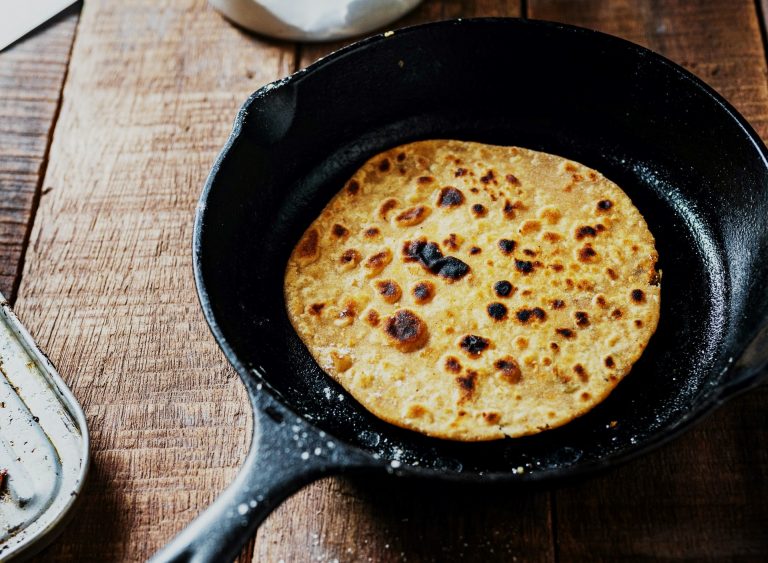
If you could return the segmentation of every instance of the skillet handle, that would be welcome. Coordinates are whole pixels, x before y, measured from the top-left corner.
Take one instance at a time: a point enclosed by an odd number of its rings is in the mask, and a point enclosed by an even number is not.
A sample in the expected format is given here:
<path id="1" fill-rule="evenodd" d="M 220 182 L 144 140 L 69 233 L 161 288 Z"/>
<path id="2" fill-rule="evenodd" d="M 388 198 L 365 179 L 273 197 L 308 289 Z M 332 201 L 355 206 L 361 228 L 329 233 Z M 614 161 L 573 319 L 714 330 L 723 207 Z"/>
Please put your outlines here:
<path id="1" fill-rule="evenodd" d="M 349 449 L 289 412 L 265 392 L 261 392 L 249 384 L 248 389 L 254 412 L 253 436 L 249 452 L 238 475 L 222 494 L 191 523 L 150 559 L 150 563 L 206 563 L 232 561 L 241 551 L 261 523 L 280 502 L 308 483 L 322 476 L 363 465 L 367 457 L 360 453 Z"/>
<path id="2" fill-rule="evenodd" d="M 732 378 L 720 387 L 719 398 L 723 401 L 731 397 L 755 387 L 768 378 L 768 322 L 766 322 L 747 346 L 737 361 L 732 370 L 734 374 Z"/>

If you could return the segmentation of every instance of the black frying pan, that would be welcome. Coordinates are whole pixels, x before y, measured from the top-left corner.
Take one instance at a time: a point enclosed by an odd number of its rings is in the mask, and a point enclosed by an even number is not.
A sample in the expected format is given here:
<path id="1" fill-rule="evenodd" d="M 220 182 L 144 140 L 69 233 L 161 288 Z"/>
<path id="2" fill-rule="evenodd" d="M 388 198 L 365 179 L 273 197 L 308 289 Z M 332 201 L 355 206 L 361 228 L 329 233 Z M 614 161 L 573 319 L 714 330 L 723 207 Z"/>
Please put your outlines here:
<path id="1" fill-rule="evenodd" d="M 557 24 L 507 19 L 482 19 L 429 24 L 367 39 L 332 55 L 294 75 L 258 90 L 240 110 L 230 139 L 209 176 L 197 212 L 194 237 L 194 267 L 201 304 L 214 335 L 248 389 L 255 418 L 252 448 L 238 477 L 219 499 L 155 558 L 159 561 L 215 561 L 234 557 L 274 506 L 305 483 L 332 472 L 371 471 L 471 482 L 534 483 L 581 476 L 626 461 L 669 440 L 737 393 L 755 385 L 768 360 L 768 170 L 765 147 L 743 118 L 717 94 L 685 70 L 646 49 L 600 33 Z M 288 255 L 304 229 L 356 168 L 375 153 L 399 144 L 427 138 L 451 138 L 526 147 L 562 155 L 597 169 L 624 188 L 644 215 L 656 239 L 663 275 L 660 325 L 644 355 L 609 398 L 585 416 L 560 428 L 530 437 L 475 444 L 441 441 L 388 425 L 369 414 L 318 368 L 288 322 L 282 295 L 283 274 Z"/>

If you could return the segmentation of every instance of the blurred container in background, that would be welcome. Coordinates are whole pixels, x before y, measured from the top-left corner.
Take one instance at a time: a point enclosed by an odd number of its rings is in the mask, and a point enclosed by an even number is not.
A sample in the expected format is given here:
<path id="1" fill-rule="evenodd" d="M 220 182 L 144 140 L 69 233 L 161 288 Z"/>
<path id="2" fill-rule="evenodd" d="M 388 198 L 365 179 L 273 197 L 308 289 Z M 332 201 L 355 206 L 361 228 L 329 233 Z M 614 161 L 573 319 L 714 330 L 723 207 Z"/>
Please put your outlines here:
<path id="1" fill-rule="evenodd" d="M 381 27 L 399 18 L 419 4 L 422 0 L 209 0 L 211 4 L 226 17 L 239 25 L 258 33 L 285 40 L 302 41 L 328 41 L 360 35 Z"/>

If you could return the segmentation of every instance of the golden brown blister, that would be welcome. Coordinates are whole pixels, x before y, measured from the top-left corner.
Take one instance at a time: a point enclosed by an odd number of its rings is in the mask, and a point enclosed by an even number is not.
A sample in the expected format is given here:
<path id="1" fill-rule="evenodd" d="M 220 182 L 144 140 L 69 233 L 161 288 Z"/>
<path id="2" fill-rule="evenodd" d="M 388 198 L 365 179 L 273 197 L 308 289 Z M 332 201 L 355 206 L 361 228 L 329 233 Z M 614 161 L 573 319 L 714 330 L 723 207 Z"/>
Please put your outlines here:
<path id="1" fill-rule="evenodd" d="M 394 424 L 436 437 L 470 441 L 522 436 L 559 426 L 590 410 L 610 393 L 641 355 L 658 323 L 661 285 L 654 240 L 638 210 L 619 187 L 595 171 L 561 157 L 525 149 L 437 139 L 400 146 L 376 156 L 361 167 L 304 233 L 288 262 L 285 279 L 285 297 L 290 321 L 319 365 L 375 415 Z"/>

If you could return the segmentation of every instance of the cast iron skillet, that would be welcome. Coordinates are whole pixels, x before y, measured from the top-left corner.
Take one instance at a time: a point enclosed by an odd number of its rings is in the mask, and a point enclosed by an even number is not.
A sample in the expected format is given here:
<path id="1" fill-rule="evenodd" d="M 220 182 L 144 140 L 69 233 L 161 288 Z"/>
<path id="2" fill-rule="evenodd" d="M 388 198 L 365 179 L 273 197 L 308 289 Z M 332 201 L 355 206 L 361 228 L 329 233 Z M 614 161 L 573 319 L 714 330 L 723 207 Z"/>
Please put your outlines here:
<path id="1" fill-rule="evenodd" d="M 201 304 L 216 339 L 248 388 L 255 418 L 252 446 L 240 474 L 220 498 L 155 557 L 157 561 L 216 561 L 233 557 L 276 504 L 306 483 L 331 472 L 376 471 L 460 481 L 529 484 L 579 476 L 616 465 L 664 443 L 735 394 L 757 384 L 768 359 L 768 170 L 765 147 L 743 118 L 715 92 L 683 69 L 646 49 L 608 35 L 558 24 L 507 19 L 483 19 L 432 23 L 361 41 L 253 94 L 238 114 L 232 135 L 213 168 L 199 203 L 194 232 L 194 267 Z M 449 138 L 528 147 L 562 155 L 598 169 L 625 189 L 644 215 L 656 239 L 663 272 L 660 326 L 639 363 L 607 400 L 585 416 L 561 428 L 530 437 L 477 444 L 451 443 L 396 428 L 371 416 L 319 369 L 291 328 L 284 309 L 282 282 L 287 256 L 305 228 L 357 167 L 375 153 L 402 143 L 429 138 Z"/>

